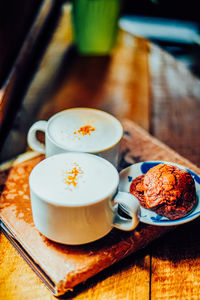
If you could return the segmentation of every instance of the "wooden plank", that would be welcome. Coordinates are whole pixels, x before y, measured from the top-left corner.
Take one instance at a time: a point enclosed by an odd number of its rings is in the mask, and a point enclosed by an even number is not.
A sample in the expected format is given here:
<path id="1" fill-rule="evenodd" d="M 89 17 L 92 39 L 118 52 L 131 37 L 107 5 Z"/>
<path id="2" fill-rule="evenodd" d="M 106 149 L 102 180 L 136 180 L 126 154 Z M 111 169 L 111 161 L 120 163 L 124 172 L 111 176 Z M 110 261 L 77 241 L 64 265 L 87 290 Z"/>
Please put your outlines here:
<path id="1" fill-rule="evenodd" d="M 0 299 L 12 300 L 31 299 L 57 299 L 51 295 L 45 286 L 27 264 L 14 248 L 1 231 L 0 236 L 0 271 Z"/>
<path id="2" fill-rule="evenodd" d="M 150 278 L 149 274 L 150 266 L 150 256 L 143 251 L 141 255 L 131 256 L 111 268 L 105 272 L 99 275 L 88 284 L 84 290 L 78 291 L 79 293 L 72 294 L 73 298 L 77 300 L 92 299 L 98 300 L 105 299 L 117 300 L 120 299 L 125 300 L 129 299 L 140 300 L 145 300 L 149 298 L 149 292 Z M 95 280 L 98 279 L 98 281 Z"/>
<path id="3" fill-rule="evenodd" d="M 200 281 L 199 282 L 200 274 L 200 244 L 199 237 L 200 223 L 199 217 L 197 220 L 189 224 L 180 227 L 173 233 L 168 234 L 166 237 L 153 244 L 152 251 L 151 282 L 151 300 L 160 299 L 199 299 Z"/>
<path id="4" fill-rule="evenodd" d="M 200 81 L 193 76 L 186 68 L 183 64 L 179 63 L 172 57 L 154 45 L 152 45 L 150 60 L 152 83 L 152 111 L 151 132 L 158 138 L 166 143 L 181 154 L 199 166 L 200 166 L 200 158 L 199 154 L 200 144 L 200 137 L 199 133 L 200 123 Z M 151 284 L 151 299 L 199 299 L 199 295 L 200 281 L 199 283 L 200 269 L 199 265 L 200 261 L 200 249 L 199 236 L 200 224 L 198 220 L 177 229 L 177 231 L 156 242 L 152 247 Z"/>
<path id="5" fill-rule="evenodd" d="M 152 89 L 152 108 L 151 129 L 151 133 L 159 139 L 174 149 L 179 153 L 191 161 L 200 166 L 200 157 L 199 153 L 200 145 L 200 136 L 199 132 L 200 126 L 200 80 L 193 76 L 189 70 L 181 63 L 176 60 L 170 55 L 163 51 L 155 45 L 151 45 L 151 53 L 149 58 L 150 66 Z"/>

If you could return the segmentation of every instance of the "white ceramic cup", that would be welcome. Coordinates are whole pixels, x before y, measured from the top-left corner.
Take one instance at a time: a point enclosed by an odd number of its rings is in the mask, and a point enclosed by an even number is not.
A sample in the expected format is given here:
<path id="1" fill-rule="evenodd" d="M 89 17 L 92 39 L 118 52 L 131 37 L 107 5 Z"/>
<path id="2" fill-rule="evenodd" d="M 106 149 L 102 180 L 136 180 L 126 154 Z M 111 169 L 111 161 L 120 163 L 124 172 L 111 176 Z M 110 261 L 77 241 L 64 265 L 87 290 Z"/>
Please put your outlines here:
<path id="1" fill-rule="evenodd" d="M 46 157 L 65 152 L 83 152 L 95 154 L 104 158 L 111 162 L 116 167 L 118 166 L 119 152 L 119 146 L 123 133 L 123 129 L 121 123 L 113 116 L 103 111 L 89 108 L 72 108 L 60 112 L 54 115 L 47 121 L 42 120 L 33 124 L 29 130 L 27 139 L 29 147 L 34 150 L 42 153 L 46 153 Z M 41 131 L 45 132 L 45 145 L 39 142 L 36 136 L 36 131 Z"/>
<path id="2" fill-rule="evenodd" d="M 117 192 L 119 181 L 119 175 L 115 167 L 108 161 L 92 154 L 73 152 L 68 152 L 49 157 L 40 162 L 32 171 L 29 178 L 31 201 L 34 222 L 38 230 L 45 236 L 54 241 L 65 244 L 74 245 L 88 243 L 96 240 L 104 236 L 110 232 L 113 227 L 126 231 L 133 230 L 137 225 L 139 221 L 138 214 L 140 209 L 138 201 L 133 195 L 123 192 Z M 125 218 L 119 215 L 118 208 L 119 204 L 123 205 L 131 218 Z"/>

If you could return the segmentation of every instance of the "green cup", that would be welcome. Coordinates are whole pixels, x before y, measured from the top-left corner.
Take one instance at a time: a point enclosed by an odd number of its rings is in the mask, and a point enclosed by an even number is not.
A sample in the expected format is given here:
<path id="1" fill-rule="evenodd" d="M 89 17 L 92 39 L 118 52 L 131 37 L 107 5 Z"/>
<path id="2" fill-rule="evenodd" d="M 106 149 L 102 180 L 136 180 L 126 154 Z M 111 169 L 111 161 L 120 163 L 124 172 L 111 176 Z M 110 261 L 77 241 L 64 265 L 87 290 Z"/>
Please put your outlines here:
<path id="1" fill-rule="evenodd" d="M 109 54 L 113 47 L 115 43 L 118 29 L 118 21 L 120 10 L 120 0 L 74 0 L 73 4 L 72 13 L 72 18 L 74 34 L 75 42 L 80 53 L 90 55 L 104 55 Z"/>

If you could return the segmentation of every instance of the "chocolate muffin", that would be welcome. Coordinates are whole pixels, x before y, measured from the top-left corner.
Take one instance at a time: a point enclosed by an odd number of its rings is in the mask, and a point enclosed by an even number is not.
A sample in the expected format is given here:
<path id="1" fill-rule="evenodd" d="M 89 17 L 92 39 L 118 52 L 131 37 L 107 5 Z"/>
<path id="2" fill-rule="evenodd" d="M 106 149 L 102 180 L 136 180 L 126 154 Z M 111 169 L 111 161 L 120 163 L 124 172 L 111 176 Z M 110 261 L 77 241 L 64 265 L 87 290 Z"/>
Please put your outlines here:
<path id="1" fill-rule="evenodd" d="M 184 217 L 188 212 L 192 210 L 196 203 L 196 196 L 195 185 L 194 180 L 189 172 L 172 165 L 164 164 L 159 164 L 152 168 L 144 175 L 138 177 L 133 180 L 130 187 L 130 193 L 137 197 L 141 205 L 146 208 L 154 211 L 158 214 L 166 217 L 172 220 L 178 219 Z"/>

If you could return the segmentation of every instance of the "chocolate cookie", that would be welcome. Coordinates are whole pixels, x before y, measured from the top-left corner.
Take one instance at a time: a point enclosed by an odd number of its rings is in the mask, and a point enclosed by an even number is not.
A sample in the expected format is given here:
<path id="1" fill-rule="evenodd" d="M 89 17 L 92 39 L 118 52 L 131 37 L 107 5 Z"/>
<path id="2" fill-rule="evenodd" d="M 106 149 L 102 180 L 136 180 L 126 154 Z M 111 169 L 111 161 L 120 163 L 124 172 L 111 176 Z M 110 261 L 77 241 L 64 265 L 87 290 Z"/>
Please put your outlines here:
<path id="1" fill-rule="evenodd" d="M 130 193 L 137 197 L 140 202 L 141 206 L 154 211 L 158 214 L 166 217 L 172 220 L 181 218 L 187 214 L 195 206 L 196 202 L 196 197 L 195 184 L 193 179 L 189 172 L 172 165 L 160 164 L 150 169 L 145 175 L 143 175 L 138 177 L 133 180 L 130 187 Z"/>

